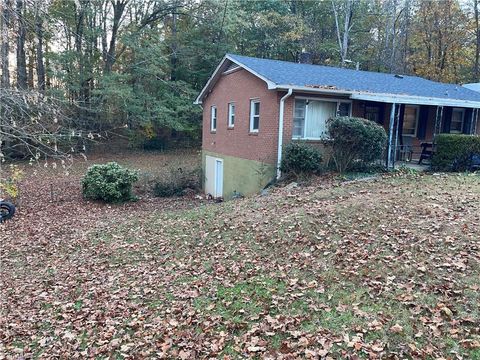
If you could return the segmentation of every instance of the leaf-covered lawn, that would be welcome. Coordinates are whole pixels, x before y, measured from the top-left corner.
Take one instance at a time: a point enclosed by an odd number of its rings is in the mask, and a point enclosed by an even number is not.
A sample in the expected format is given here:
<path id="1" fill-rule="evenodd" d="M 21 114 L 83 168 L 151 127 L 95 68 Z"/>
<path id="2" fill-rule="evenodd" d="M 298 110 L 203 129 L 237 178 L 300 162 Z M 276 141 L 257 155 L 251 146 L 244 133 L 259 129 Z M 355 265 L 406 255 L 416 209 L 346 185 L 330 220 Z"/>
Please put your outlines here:
<path id="1" fill-rule="evenodd" d="M 2 308 L 0 332 L 0 353 L 8 357 L 121 358 L 298 358 L 480 358 L 480 176 L 411 176 L 401 175 L 374 180 L 342 183 L 335 181 L 319 180 L 309 187 L 275 189 L 270 195 L 216 204 L 200 204 L 192 209 L 160 211 L 151 214 L 133 208 L 130 216 L 93 227 L 89 222 L 58 224 L 63 231 L 38 239 L 19 234 L 7 239 L 2 236 Z M 8 231 L 19 222 L 13 222 L 2 226 L 1 231 Z M 30 230 L 42 234 L 42 228 Z"/>

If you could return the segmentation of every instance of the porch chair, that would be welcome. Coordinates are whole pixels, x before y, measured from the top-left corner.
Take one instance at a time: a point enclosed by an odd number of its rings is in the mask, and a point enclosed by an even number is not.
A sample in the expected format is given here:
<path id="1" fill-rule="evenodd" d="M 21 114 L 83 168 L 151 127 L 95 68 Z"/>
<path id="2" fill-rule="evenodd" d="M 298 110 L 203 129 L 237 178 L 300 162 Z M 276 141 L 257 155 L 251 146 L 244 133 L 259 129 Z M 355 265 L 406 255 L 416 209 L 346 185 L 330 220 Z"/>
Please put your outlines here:
<path id="1" fill-rule="evenodd" d="M 480 154 L 472 154 L 470 159 L 470 163 L 469 170 L 473 172 L 474 171 L 480 171 Z"/>
<path id="2" fill-rule="evenodd" d="M 413 152 L 413 141 L 412 137 L 408 136 L 401 136 L 400 138 L 401 142 L 399 150 L 399 154 L 398 159 L 401 161 L 409 162 L 412 160 Z"/>
<path id="3" fill-rule="evenodd" d="M 423 160 L 431 160 L 432 157 L 434 153 L 433 144 L 434 143 L 423 142 L 425 143 L 421 143 L 421 146 L 422 150 L 418 164 L 421 165 Z"/>

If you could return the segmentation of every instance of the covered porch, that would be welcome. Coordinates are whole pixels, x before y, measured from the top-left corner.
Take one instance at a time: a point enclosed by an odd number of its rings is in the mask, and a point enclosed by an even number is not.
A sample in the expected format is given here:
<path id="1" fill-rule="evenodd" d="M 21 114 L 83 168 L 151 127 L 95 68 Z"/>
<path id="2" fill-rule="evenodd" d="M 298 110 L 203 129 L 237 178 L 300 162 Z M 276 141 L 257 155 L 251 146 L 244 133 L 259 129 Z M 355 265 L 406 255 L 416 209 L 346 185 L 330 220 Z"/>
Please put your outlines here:
<path id="1" fill-rule="evenodd" d="M 463 134 L 477 134 L 480 130 L 478 124 L 478 109 L 467 102 L 447 100 L 443 103 L 436 103 L 425 98 L 421 99 L 400 99 L 396 97 L 382 97 L 363 94 L 361 95 L 352 95 L 353 103 L 353 115 L 371 120 L 383 126 L 387 132 L 388 138 L 385 160 L 387 168 L 392 169 L 401 164 L 406 165 L 428 165 L 432 154 L 435 149 L 435 136 L 440 133 Z"/>

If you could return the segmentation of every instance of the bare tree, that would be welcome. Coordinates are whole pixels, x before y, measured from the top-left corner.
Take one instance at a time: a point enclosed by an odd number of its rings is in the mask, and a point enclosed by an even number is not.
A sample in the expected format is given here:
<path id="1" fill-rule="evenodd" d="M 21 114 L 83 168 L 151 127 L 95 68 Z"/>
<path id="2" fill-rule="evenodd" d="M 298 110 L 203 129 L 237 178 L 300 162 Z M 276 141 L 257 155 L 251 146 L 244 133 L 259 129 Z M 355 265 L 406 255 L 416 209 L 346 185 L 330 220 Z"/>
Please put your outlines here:
<path id="1" fill-rule="evenodd" d="M 0 93 L 1 104 L 0 111 L 0 163 L 7 157 L 25 157 L 35 160 L 47 157 L 64 159 L 69 157 L 71 152 L 69 145 L 75 142 L 76 138 L 82 135 L 79 131 L 73 130 L 77 127 L 64 111 L 65 107 L 61 101 L 47 97 L 41 92 L 33 90 L 18 90 L 1 88 Z"/>
<path id="2" fill-rule="evenodd" d="M 341 29 L 339 16 L 335 0 L 332 0 L 332 7 L 333 9 L 336 27 L 336 31 L 340 54 L 342 68 L 345 64 L 347 59 L 348 49 L 350 37 L 350 32 L 353 25 L 352 21 L 353 11 L 353 2 L 356 0 L 344 0 L 342 8 L 343 8 L 343 34 Z"/>

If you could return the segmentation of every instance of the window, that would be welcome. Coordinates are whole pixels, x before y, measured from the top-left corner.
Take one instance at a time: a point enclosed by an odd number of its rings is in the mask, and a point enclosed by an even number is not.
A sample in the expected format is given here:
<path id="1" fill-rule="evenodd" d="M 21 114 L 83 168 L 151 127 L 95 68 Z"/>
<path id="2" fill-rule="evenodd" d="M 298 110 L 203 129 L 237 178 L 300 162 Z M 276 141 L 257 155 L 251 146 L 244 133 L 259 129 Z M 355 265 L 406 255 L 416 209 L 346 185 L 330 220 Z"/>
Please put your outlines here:
<path id="1" fill-rule="evenodd" d="M 404 115 L 403 120 L 403 125 L 402 132 L 403 136 L 410 136 L 414 137 L 417 135 L 417 131 L 419 115 L 419 107 L 417 106 L 409 105 L 405 105 Z"/>
<path id="2" fill-rule="evenodd" d="M 258 132 L 259 130 L 260 110 L 260 102 L 257 100 L 251 100 L 250 115 L 250 132 Z"/>
<path id="3" fill-rule="evenodd" d="M 293 138 L 303 138 L 304 136 L 305 112 L 306 114 L 306 100 L 295 100 L 294 114 L 293 125 Z"/>
<path id="4" fill-rule="evenodd" d="M 338 116 L 350 116 L 350 108 L 351 104 L 346 102 L 341 102 L 339 103 L 338 104 L 338 110 L 337 112 Z"/>
<path id="5" fill-rule="evenodd" d="M 365 109 L 365 118 L 376 123 L 380 123 L 380 110 L 378 107 L 374 106 L 366 106 Z"/>
<path id="6" fill-rule="evenodd" d="M 217 127 L 217 110 L 216 106 L 212 106 L 211 109 L 211 130 L 212 132 L 216 131 Z"/>
<path id="7" fill-rule="evenodd" d="M 452 109 L 452 116 L 451 120 L 450 133 L 455 133 L 460 134 L 458 133 L 463 133 L 464 117 L 465 113 L 464 109 L 463 109 L 456 108 Z"/>
<path id="8" fill-rule="evenodd" d="M 228 106 L 228 126 L 229 128 L 233 128 L 234 127 L 235 117 L 235 104 L 233 103 L 229 103 Z"/>
<path id="9" fill-rule="evenodd" d="M 327 120 L 337 115 L 342 116 L 350 116 L 351 106 L 350 102 L 328 101 L 312 100 L 296 99 L 294 109 L 293 130 L 292 137 L 298 139 L 309 139 L 313 140 L 328 137 Z"/>

